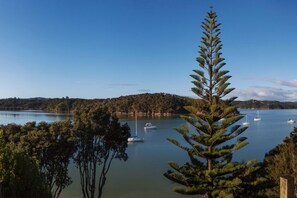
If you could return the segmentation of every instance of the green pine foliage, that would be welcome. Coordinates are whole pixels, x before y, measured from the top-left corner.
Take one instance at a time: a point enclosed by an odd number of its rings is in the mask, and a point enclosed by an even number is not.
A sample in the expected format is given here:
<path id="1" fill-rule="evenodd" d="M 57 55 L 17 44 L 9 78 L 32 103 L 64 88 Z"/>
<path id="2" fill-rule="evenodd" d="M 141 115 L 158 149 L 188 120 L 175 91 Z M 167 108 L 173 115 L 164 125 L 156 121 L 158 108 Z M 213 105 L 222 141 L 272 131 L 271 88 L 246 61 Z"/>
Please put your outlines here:
<path id="1" fill-rule="evenodd" d="M 193 70 L 194 74 L 192 75 L 194 87 L 192 90 L 199 98 L 190 106 L 185 108 L 191 113 L 180 117 L 192 126 L 190 127 L 185 125 L 175 130 L 184 138 L 185 142 L 180 142 L 174 139 L 167 139 L 172 143 L 189 154 L 190 161 L 181 166 L 174 162 L 169 162 L 171 169 L 164 174 L 169 179 L 181 185 L 174 189 L 174 191 L 183 194 L 195 194 L 206 195 L 209 197 L 236 197 L 241 196 L 243 192 L 247 194 L 246 188 L 251 188 L 261 182 L 261 178 L 255 179 L 252 174 L 259 170 L 256 160 L 251 160 L 246 163 L 232 162 L 232 154 L 248 144 L 246 138 L 240 135 L 248 128 L 236 124 L 243 116 L 238 113 L 237 108 L 231 104 L 236 98 L 225 99 L 228 94 L 235 89 L 229 87 L 230 83 L 228 81 L 231 77 L 228 70 L 224 70 L 225 63 L 221 53 L 222 45 L 220 38 L 221 33 L 219 28 L 221 24 L 217 22 L 217 16 L 215 12 L 210 10 L 201 26 L 204 30 L 198 57 L 197 60 L 200 68 Z"/>

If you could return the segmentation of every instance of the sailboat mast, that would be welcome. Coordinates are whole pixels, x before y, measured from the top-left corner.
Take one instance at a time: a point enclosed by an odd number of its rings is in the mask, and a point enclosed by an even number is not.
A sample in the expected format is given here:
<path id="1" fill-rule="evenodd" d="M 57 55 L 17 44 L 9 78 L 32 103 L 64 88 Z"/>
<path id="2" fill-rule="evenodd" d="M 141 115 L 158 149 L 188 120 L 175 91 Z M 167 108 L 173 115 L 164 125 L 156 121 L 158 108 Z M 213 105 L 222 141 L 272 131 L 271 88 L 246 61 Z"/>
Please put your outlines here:
<path id="1" fill-rule="evenodd" d="M 136 115 L 136 131 L 135 129 L 136 133 L 135 131 L 137 137 L 137 113 Z"/>

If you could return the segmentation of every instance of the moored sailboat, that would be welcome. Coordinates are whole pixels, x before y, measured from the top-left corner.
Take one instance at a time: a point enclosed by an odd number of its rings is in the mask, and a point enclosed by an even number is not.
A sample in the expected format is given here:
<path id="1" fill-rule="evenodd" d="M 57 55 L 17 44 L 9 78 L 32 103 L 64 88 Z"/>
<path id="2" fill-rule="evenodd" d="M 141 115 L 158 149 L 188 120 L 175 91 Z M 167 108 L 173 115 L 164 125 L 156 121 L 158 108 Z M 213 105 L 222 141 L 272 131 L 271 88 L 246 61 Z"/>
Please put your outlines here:
<path id="1" fill-rule="evenodd" d="M 135 126 L 136 124 L 135 129 L 135 136 L 132 136 L 128 138 L 128 142 L 142 142 L 145 140 L 142 138 L 138 137 L 137 132 L 137 114 L 136 117 L 135 124 L 136 122 Z"/>
<path id="2" fill-rule="evenodd" d="M 259 111 L 257 111 L 257 115 L 258 116 L 254 117 L 254 121 L 261 121 L 261 118 L 259 114 Z"/>
<path id="3" fill-rule="evenodd" d="M 245 122 L 242 123 L 243 126 L 248 126 L 250 124 L 247 119 L 247 115 L 246 114 L 245 119 L 246 117 Z"/>

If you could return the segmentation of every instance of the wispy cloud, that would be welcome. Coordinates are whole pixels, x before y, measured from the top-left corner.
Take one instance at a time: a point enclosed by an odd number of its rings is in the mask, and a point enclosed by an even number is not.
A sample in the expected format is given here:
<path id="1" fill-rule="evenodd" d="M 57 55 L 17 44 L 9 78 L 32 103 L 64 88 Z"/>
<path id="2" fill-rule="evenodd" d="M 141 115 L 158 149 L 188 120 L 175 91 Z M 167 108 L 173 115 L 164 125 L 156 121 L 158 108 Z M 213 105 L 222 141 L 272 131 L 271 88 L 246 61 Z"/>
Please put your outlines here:
<path id="1" fill-rule="evenodd" d="M 144 93 L 149 93 L 151 91 L 148 89 L 140 89 L 136 91 Z"/>
<path id="2" fill-rule="evenodd" d="M 288 101 L 297 101 L 297 90 L 287 90 L 280 88 L 271 87 L 257 86 L 253 86 L 255 87 L 251 87 L 244 89 L 238 89 L 236 90 L 231 94 L 237 96 L 239 100 L 247 100 L 251 99 L 262 100 L 269 100 Z"/>
<path id="3" fill-rule="evenodd" d="M 110 84 L 110 86 L 115 87 L 129 87 L 138 86 L 138 84 L 136 83 L 114 83 Z"/>
<path id="4" fill-rule="evenodd" d="M 278 85 L 290 87 L 296 87 L 297 89 L 297 79 L 293 80 L 271 80 L 271 82 L 276 84 Z"/>

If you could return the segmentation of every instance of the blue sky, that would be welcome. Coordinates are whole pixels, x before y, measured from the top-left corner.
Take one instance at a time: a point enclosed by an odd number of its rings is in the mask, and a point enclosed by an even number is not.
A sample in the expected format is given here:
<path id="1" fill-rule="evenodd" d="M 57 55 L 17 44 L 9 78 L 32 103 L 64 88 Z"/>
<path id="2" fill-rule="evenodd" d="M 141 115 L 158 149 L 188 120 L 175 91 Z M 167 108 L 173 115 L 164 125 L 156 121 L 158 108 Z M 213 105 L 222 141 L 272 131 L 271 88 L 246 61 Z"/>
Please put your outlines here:
<path id="1" fill-rule="evenodd" d="M 201 23 L 212 5 L 218 16 L 218 21 L 222 23 L 221 30 L 221 38 L 223 45 L 222 53 L 226 63 L 225 69 L 229 70 L 231 75 L 231 86 L 237 89 L 231 94 L 238 96 L 240 100 L 255 99 L 290 101 L 297 101 L 297 1 L 293 0 L 188 0 L 98 0 L 94 1 L 70 0 L 1 0 L 0 5 L 0 65 L 1 69 L 0 86 L 0 98 L 17 97 L 23 98 L 36 97 L 50 97 L 109 98 L 133 94 L 162 92 L 187 96 L 194 96 L 190 90 L 192 86 L 190 74 L 198 66 L 195 60 L 198 55 L 198 48 L 202 34 Z"/>

